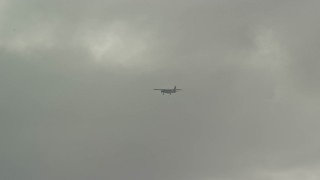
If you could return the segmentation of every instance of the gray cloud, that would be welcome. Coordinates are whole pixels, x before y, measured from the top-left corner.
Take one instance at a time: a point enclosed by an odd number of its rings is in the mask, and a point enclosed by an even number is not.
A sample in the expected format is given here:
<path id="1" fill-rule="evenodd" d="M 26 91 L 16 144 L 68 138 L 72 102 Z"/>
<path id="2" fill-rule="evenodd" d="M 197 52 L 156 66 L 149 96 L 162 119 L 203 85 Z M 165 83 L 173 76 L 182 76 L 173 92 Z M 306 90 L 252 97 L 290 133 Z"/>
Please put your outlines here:
<path id="1" fill-rule="evenodd" d="M 316 8 L 319 2 L 311 1 L 193 1 L 91 1 L 33 1 L 28 2 L 14 1 L 0 1 L 3 5 L 0 20 L 0 134 L 1 148 L 0 179 L 110 179 L 114 180 L 133 179 L 171 180 L 186 179 L 194 180 L 291 179 L 311 179 L 319 175 L 319 146 L 317 142 L 319 121 L 319 98 L 317 78 L 317 52 L 319 26 L 315 23 L 319 14 Z M 175 85 L 183 89 L 179 94 L 164 97 L 151 89 L 156 88 L 171 87 Z"/>

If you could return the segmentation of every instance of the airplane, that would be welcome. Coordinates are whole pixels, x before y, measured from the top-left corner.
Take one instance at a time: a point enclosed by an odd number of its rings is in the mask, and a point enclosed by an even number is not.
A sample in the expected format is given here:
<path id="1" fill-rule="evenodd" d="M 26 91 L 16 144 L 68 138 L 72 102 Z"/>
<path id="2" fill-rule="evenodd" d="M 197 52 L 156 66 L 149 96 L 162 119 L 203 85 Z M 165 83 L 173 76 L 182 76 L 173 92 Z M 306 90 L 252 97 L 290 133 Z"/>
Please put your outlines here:
<path id="1" fill-rule="evenodd" d="M 172 95 L 170 94 L 175 93 L 179 91 L 179 90 L 183 90 L 181 89 L 177 89 L 175 85 L 173 89 L 153 89 L 156 90 L 160 90 L 163 96 L 165 93 Z"/>

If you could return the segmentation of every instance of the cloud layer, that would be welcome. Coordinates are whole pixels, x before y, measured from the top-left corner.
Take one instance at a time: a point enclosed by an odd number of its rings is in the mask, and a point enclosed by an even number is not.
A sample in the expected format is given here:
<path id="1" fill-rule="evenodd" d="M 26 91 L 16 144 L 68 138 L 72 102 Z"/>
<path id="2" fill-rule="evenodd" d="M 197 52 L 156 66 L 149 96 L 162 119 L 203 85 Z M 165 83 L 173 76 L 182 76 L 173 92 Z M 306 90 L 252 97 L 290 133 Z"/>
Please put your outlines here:
<path id="1" fill-rule="evenodd" d="M 0 6 L 0 140 L 2 149 L 0 155 L 0 179 L 48 180 L 59 179 L 77 180 L 96 179 L 124 180 L 128 179 L 141 180 L 242 180 L 247 179 L 276 180 L 315 179 L 319 176 L 320 146 L 318 142 L 320 111 L 318 72 L 319 42 L 318 1 L 253 1 L 249 0 L 231 1 L 135 1 L 58 1 L 34 0 L 26 2 L 1 0 Z M 152 91 L 153 88 L 170 88 L 176 85 L 184 90 L 168 97 Z"/>

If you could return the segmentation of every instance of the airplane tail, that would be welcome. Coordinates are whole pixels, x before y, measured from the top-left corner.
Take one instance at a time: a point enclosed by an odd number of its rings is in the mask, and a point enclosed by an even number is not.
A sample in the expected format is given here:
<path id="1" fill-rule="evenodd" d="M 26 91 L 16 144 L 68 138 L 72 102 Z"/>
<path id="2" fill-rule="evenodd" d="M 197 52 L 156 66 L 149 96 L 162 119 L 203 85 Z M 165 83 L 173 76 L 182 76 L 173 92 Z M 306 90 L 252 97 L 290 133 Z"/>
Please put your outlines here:
<path id="1" fill-rule="evenodd" d="M 176 86 L 174 86 L 174 92 L 176 92 Z"/>

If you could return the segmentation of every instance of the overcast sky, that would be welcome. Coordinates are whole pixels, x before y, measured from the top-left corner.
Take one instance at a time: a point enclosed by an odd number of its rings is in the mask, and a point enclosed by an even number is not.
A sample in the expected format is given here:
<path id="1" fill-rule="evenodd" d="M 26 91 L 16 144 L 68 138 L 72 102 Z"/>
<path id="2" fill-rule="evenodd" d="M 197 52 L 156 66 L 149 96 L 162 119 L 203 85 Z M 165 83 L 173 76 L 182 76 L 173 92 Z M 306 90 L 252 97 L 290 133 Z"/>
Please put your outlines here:
<path id="1" fill-rule="evenodd" d="M 319 0 L 160 0 L 156 1 L 138 0 L 0 0 L 0 180 L 228 180 L 315 180 L 320 178 L 320 82 L 320 50 Z M 173 88 L 174 84 L 183 90 L 176 94 L 163 96 L 153 88 Z"/>

